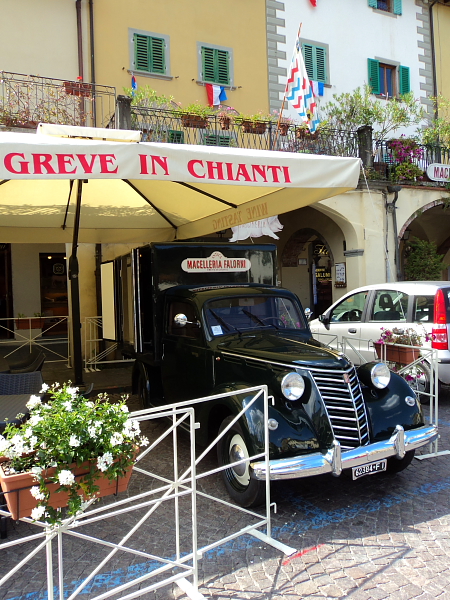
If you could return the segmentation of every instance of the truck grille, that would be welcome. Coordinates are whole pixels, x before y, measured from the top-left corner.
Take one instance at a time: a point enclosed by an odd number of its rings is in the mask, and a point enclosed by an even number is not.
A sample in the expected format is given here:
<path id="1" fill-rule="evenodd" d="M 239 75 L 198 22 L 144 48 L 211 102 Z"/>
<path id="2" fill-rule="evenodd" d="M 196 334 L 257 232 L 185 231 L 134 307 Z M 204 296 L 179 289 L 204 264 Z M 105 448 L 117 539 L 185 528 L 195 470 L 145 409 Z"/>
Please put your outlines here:
<path id="1" fill-rule="evenodd" d="M 361 390 L 355 369 L 352 367 L 345 370 L 329 370 L 310 367 L 309 369 L 324 402 L 335 438 L 340 443 L 343 450 L 369 444 L 369 435 L 368 420 Z"/>

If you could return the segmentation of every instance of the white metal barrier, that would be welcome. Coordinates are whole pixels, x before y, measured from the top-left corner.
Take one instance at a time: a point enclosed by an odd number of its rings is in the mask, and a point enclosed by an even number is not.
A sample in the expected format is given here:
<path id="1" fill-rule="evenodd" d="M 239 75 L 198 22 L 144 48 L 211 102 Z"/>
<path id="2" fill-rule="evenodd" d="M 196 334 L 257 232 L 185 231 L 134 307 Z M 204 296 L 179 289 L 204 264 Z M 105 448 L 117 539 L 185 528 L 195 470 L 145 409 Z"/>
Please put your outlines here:
<path id="1" fill-rule="evenodd" d="M 14 358 L 19 349 L 36 346 L 45 351 L 46 363 L 64 362 L 70 367 L 70 321 L 68 316 L 37 316 L 39 317 L 0 318 L 0 349 L 4 350 L 3 356 L 6 360 L 10 357 Z M 64 333 L 58 333 L 58 329 L 66 329 Z"/>
<path id="2" fill-rule="evenodd" d="M 266 461 L 266 470 L 269 466 L 268 394 L 266 386 L 258 386 L 238 391 L 130 413 L 131 417 L 143 422 L 167 416 L 171 421 L 164 432 L 139 454 L 133 471 L 148 480 L 150 486 L 143 492 L 97 507 L 92 507 L 93 501 L 75 518 L 66 519 L 60 526 L 51 527 L 41 522 L 36 523 L 42 532 L 1 544 L 0 549 L 4 551 L 19 544 L 35 542 L 36 546 L 0 580 L 0 587 L 23 568 L 42 550 L 46 550 L 47 599 L 74 600 L 119 552 L 157 562 L 159 566 L 136 578 L 97 595 L 91 600 L 102 600 L 120 593 L 121 600 L 129 600 L 175 582 L 190 599 L 201 600 L 205 598 L 198 590 L 198 562 L 206 552 L 243 535 L 251 535 L 290 556 L 297 550 L 272 539 L 270 514 L 271 508 L 270 495 L 270 480 L 266 479 L 266 498 L 264 514 L 240 507 L 214 495 L 198 489 L 197 482 L 227 469 L 258 459 Z M 253 456 L 216 468 L 200 472 L 201 466 L 208 454 L 239 418 L 256 408 L 256 403 L 263 401 L 262 421 L 264 436 L 264 451 Z M 224 397 L 237 395 L 246 397 L 242 409 L 222 432 L 196 458 L 195 445 L 195 432 L 199 425 L 195 420 L 195 407 Z M 198 529 L 197 500 L 200 496 L 210 501 L 224 505 L 245 515 L 252 522 L 202 547 L 198 547 Z M 149 527 L 148 519 L 168 501 L 173 501 L 173 527 L 175 535 L 175 547 L 172 557 L 162 556 L 132 547 L 131 537 L 138 531 L 142 533 L 142 528 Z M 68 537 L 106 546 L 110 551 L 68 595 L 65 588 L 64 561 Z M 121 540 L 115 543 L 80 532 L 81 528 L 119 516 L 123 525 L 131 514 L 135 520 L 126 532 L 120 531 Z M 151 454 L 170 435 L 172 436 L 173 456 L 173 476 L 161 475 L 151 471 Z M 190 452 L 189 465 L 186 469 L 181 464 L 179 451 L 178 430 L 183 424 L 188 426 L 190 438 Z M 183 547 L 181 529 L 187 527 L 180 509 L 180 498 L 190 498 L 191 505 L 189 531 L 190 548 Z M 57 568 L 53 566 L 52 544 L 57 543 Z M 123 593 L 136 586 L 145 586 L 128 593 Z M 70 572 L 70 581 L 74 581 L 73 567 Z M 0 510 L 0 515 L 9 516 L 8 512 Z M 24 523 L 32 523 L 31 519 L 23 518 Z M 162 484 L 158 487 L 152 487 L 156 481 Z M 58 587 L 55 594 L 55 574 Z M 67 554 L 71 561 L 70 547 Z M 149 528 L 149 540 L 153 531 Z"/>
<path id="3" fill-rule="evenodd" d="M 106 342 L 98 334 L 102 327 L 102 316 L 95 317 L 87 317 L 84 322 L 85 350 L 85 372 L 99 371 L 98 364 L 108 364 L 130 362 L 134 361 L 131 359 L 114 359 L 110 360 L 106 359 L 118 349 L 117 342 Z M 103 341 L 108 345 L 102 350 L 98 349 Z"/>

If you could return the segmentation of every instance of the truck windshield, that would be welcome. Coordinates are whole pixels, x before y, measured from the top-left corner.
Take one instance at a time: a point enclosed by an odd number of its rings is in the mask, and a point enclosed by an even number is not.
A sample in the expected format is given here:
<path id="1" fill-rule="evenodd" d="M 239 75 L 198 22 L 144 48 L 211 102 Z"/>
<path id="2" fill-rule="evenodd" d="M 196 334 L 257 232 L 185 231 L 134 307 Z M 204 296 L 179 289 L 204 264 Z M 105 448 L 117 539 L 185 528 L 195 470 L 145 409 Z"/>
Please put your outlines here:
<path id="1" fill-rule="evenodd" d="M 288 297 L 262 296 L 228 297 L 209 301 L 205 306 L 205 314 L 211 333 L 215 336 L 227 334 L 248 329 L 258 329 L 265 328 L 299 330 L 306 328 L 305 322 L 296 305 Z"/>

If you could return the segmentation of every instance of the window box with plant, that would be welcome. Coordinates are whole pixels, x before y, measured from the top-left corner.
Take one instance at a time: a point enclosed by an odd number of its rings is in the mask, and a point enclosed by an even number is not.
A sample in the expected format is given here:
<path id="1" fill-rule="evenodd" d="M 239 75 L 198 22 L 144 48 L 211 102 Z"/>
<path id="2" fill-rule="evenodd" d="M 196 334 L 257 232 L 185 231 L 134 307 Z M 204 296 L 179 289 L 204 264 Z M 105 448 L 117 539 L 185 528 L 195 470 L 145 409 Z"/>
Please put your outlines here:
<path id="1" fill-rule="evenodd" d="M 44 325 L 44 319 L 42 313 L 34 313 L 34 317 L 28 317 L 24 314 L 18 312 L 18 316 L 15 321 L 15 325 L 17 330 L 34 329 L 42 329 Z"/>
<path id="2" fill-rule="evenodd" d="M 390 362 L 401 364 L 408 364 L 415 361 L 419 358 L 420 352 L 419 348 L 411 348 L 411 346 L 421 347 L 423 343 L 432 339 L 426 331 L 421 334 L 416 330 L 412 328 L 402 329 L 397 328 L 387 329 L 381 326 L 381 331 L 380 338 L 374 342 L 374 345 L 378 358 L 382 358 Z"/>
<path id="3" fill-rule="evenodd" d="M 278 121 L 278 117 L 272 114 L 266 114 L 261 111 L 254 114 L 249 115 L 245 114 L 241 114 L 235 117 L 234 120 L 236 124 L 241 125 L 244 133 L 249 133 L 261 135 L 265 133 L 267 129 L 268 124 Z"/>
<path id="4" fill-rule="evenodd" d="M 7 424 L 4 436 L 0 436 L 0 482 L 8 507 L 14 519 L 26 517 L 52 524 L 60 524 L 63 519 L 62 507 L 67 507 L 65 518 L 75 516 L 89 500 L 126 490 L 134 461 L 140 446 L 148 444 L 148 440 L 140 435 L 139 422 L 129 418 L 128 410 L 123 397 L 122 402 L 115 404 L 109 402 L 106 394 L 100 394 L 95 401 L 89 401 L 78 393 L 78 388 L 70 386 L 70 382 L 60 387 L 57 383 L 50 387 L 44 384 L 40 394 L 48 394 L 49 402 L 43 401 L 41 396 L 31 396 L 27 406 L 31 417 L 22 425 Z"/>
<path id="5" fill-rule="evenodd" d="M 177 108 L 173 110 L 173 115 L 180 118 L 181 122 L 184 127 L 199 128 L 206 129 L 209 125 L 209 117 L 214 114 L 214 110 L 210 107 L 197 102 L 189 105 L 183 108 L 180 103 Z"/>

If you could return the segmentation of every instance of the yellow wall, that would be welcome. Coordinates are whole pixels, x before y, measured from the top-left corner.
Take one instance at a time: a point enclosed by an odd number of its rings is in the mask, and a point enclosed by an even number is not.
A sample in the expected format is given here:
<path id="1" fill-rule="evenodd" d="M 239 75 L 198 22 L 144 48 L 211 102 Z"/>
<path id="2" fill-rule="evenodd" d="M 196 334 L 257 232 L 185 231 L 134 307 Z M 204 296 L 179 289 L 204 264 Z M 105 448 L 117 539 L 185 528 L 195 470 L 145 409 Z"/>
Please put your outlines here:
<path id="1" fill-rule="evenodd" d="M 0 68 L 5 71 L 18 73 L 38 75 L 52 78 L 76 80 L 78 73 L 76 13 L 75 1 L 47 0 L 0 0 L 1 20 L 0 51 L 1 63 Z M 85 16 L 83 11 L 83 21 Z"/>
<path id="2" fill-rule="evenodd" d="M 175 78 L 170 81 L 137 75 L 136 79 L 140 88 L 148 85 L 160 94 L 171 95 L 184 106 L 197 101 L 203 104 L 208 104 L 205 86 L 198 85 L 197 42 L 233 48 L 234 66 L 234 85 L 240 89 L 227 92 L 228 100 L 226 104 L 234 107 L 242 113 L 254 113 L 261 111 L 268 112 L 268 88 L 265 5 L 264 0 L 196 0 L 192 3 L 185 0 L 129 0 L 125 3 L 121 0 L 96 0 L 94 4 L 95 50 L 96 79 L 98 83 L 116 86 L 118 94 L 123 94 L 123 87 L 131 87 L 131 75 L 127 72 L 130 67 L 128 27 L 170 36 L 170 53 L 171 75 Z"/>
<path id="3" fill-rule="evenodd" d="M 435 37 L 435 56 L 437 76 L 437 84 L 438 92 L 445 97 L 450 99 L 450 65 L 449 61 L 450 51 L 450 6 L 444 6 L 436 3 L 433 8 L 433 18 Z"/>

